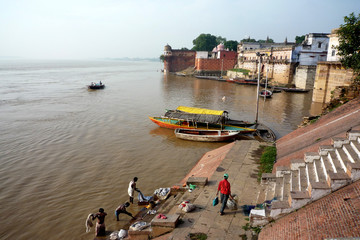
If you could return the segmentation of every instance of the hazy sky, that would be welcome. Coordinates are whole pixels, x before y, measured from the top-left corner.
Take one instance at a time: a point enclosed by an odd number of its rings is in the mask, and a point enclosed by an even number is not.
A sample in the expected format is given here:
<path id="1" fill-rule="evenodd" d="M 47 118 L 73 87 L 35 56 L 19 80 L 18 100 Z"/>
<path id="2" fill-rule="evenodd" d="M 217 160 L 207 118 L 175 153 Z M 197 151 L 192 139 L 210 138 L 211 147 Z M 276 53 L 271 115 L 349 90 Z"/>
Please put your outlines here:
<path id="1" fill-rule="evenodd" d="M 192 41 L 201 33 L 207 33 L 238 41 L 249 36 L 256 39 L 264 39 L 268 36 L 278 42 L 283 42 L 286 36 L 289 41 L 294 41 L 295 36 L 310 33 L 315 33 L 329 32 L 343 23 L 343 17 L 353 12 L 360 14 L 360 0 L 221 0 L 217 1 L 209 0 L 0 0 L 0 57 L 13 57 L 53 59 L 74 59 L 130 57 L 159 57 L 163 52 L 164 46 L 168 43 L 172 48 L 193 47 Z"/>

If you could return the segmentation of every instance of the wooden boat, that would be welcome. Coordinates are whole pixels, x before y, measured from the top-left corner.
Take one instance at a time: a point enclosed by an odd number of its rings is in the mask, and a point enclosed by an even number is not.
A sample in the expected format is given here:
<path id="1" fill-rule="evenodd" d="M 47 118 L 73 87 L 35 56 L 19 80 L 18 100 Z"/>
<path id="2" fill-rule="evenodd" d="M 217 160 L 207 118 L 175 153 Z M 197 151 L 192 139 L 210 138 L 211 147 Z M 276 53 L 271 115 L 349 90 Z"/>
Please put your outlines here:
<path id="1" fill-rule="evenodd" d="M 104 89 L 105 87 L 105 83 L 104 85 L 101 81 L 98 83 L 92 83 L 87 87 L 90 89 L 95 89 L 93 90 L 98 89 Z"/>
<path id="2" fill-rule="evenodd" d="M 274 132 L 268 127 L 263 124 L 259 123 L 255 125 L 255 128 L 258 130 L 253 134 L 258 137 L 262 140 L 268 142 L 275 142 L 276 140 L 276 136 Z"/>
<path id="3" fill-rule="evenodd" d="M 221 77 L 215 76 L 207 76 L 195 75 L 196 78 L 201 79 L 217 80 L 218 81 L 225 81 L 227 80 L 223 78 L 220 76 Z"/>
<path id="4" fill-rule="evenodd" d="M 290 92 L 303 93 L 309 92 L 309 90 L 307 89 L 291 88 L 283 88 L 282 90 L 286 92 Z"/>
<path id="5" fill-rule="evenodd" d="M 234 79 L 234 81 L 236 84 L 243 85 L 257 85 L 257 81 L 255 81 L 252 79 Z"/>
<path id="6" fill-rule="evenodd" d="M 175 110 L 167 110 L 164 116 L 158 117 L 149 117 L 153 122 L 162 127 L 173 129 L 180 128 L 198 128 L 205 129 L 228 130 L 236 130 L 244 132 L 251 132 L 255 130 L 247 127 L 254 125 L 254 123 L 244 122 L 246 121 L 233 120 L 228 117 L 228 112 L 221 110 L 214 110 L 202 108 L 198 108 L 182 106 L 180 106 Z"/>
<path id="7" fill-rule="evenodd" d="M 263 97 L 269 98 L 272 97 L 272 93 L 273 95 L 272 91 L 263 89 L 263 91 L 262 89 L 259 94 L 262 98 Z"/>
<path id="8" fill-rule="evenodd" d="M 176 137 L 181 139 L 193 141 L 212 142 L 217 142 L 230 141 L 235 139 L 236 137 L 240 132 L 240 131 L 217 130 L 209 130 L 191 129 L 187 129 L 177 128 L 179 129 L 175 129 L 175 135 Z"/>
<path id="9" fill-rule="evenodd" d="M 219 130 L 238 131 L 242 133 L 247 133 L 254 132 L 257 130 L 255 129 L 232 125 L 212 123 L 198 122 L 194 120 L 187 119 L 183 119 L 164 117 L 149 117 L 150 120 L 159 126 L 164 128 L 175 129 L 181 128 L 188 129 L 192 129 L 213 130 Z"/>

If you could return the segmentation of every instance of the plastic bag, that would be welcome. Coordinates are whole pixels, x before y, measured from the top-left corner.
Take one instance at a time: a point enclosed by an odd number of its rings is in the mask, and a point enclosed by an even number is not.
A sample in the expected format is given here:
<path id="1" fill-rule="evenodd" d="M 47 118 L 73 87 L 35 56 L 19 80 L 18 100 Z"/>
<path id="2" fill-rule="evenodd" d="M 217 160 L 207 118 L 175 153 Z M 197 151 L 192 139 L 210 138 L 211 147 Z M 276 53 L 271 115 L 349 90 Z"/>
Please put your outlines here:
<path id="1" fill-rule="evenodd" d="M 121 229 L 118 234 L 118 237 L 119 239 L 123 239 L 127 237 L 127 231 L 123 229 Z"/>
<path id="2" fill-rule="evenodd" d="M 196 207 L 188 201 L 183 201 L 179 206 L 180 209 L 185 212 L 190 212 L 194 210 L 195 210 Z"/>
<path id="3" fill-rule="evenodd" d="M 110 240 L 118 240 L 119 239 L 118 236 L 118 231 L 115 231 L 111 233 L 109 237 Z"/>
<path id="4" fill-rule="evenodd" d="M 217 197 L 213 199 L 213 201 L 212 205 L 215 206 L 219 203 L 219 201 L 218 197 Z"/>
<path id="5" fill-rule="evenodd" d="M 228 200 L 226 204 L 227 207 L 231 210 L 236 210 L 237 208 L 237 204 L 235 200 L 229 199 Z"/>
<path id="6" fill-rule="evenodd" d="M 187 205 L 181 209 L 185 212 L 190 212 L 194 210 L 195 210 L 195 206 L 193 204 L 187 203 L 189 204 L 185 204 Z"/>

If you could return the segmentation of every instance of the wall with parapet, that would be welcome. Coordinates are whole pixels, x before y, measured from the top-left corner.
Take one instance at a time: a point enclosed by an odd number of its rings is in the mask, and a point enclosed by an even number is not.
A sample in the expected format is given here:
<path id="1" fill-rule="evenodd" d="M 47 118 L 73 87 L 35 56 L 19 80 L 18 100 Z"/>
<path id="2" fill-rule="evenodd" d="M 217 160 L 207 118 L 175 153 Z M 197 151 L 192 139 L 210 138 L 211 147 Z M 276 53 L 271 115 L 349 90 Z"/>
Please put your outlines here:
<path id="1" fill-rule="evenodd" d="M 349 86 L 354 77 L 352 69 L 346 69 L 342 66 L 340 62 L 319 62 L 317 66 L 315 80 L 313 93 L 312 100 L 313 102 L 326 103 L 330 102 L 331 98 L 331 92 L 338 86 Z"/>
<path id="2" fill-rule="evenodd" d="M 190 67 L 194 67 L 195 65 L 195 57 L 196 53 L 195 51 L 183 50 L 172 50 L 170 55 L 165 55 L 164 58 L 164 71 L 167 72 L 176 72 L 184 70 Z"/>
<path id="3" fill-rule="evenodd" d="M 306 89 L 313 89 L 314 85 L 316 70 L 316 66 L 299 66 L 296 68 L 296 72 L 294 76 L 294 81 L 295 85 L 297 88 Z"/>

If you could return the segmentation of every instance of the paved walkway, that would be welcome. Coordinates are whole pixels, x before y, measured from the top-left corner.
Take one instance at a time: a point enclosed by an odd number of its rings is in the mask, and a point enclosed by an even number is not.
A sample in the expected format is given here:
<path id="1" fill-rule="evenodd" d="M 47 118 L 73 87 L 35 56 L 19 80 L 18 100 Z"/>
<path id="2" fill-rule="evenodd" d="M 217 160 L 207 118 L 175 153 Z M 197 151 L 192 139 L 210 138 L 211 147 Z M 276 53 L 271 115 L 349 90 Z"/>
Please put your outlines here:
<path id="1" fill-rule="evenodd" d="M 209 172 L 209 182 L 205 187 L 196 189 L 192 192 L 186 192 L 182 195 L 169 200 L 167 207 L 162 208 L 163 213 L 171 214 L 176 213 L 181 213 L 177 206 L 184 200 L 188 200 L 196 205 L 197 209 L 193 212 L 187 213 L 183 215 L 181 224 L 172 232 L 157 239 L 187 239 L 188 233 L 204 233 L 209 237 L 206 239 L 243 239 L 240 237 L 246 233 L 241 227 L 248 223 L 247 217 L 243 214 L 241 209 L 237 210 L 233 210 L 225 209 L 225 215 L 221 216 L 219 214 L 220 204 L 216 206 L 212 206 L 212 201 L 216 194 L 218 182 L 223 179 L 223 174 L 228 172 L 232 194 L 238 195 L 238 205 L 250 204 L 252 205 L 256 203 L 260 187 L 257 181 L 258 164 L 256 162 L 260 157 L 261 151 L 260 145 L 270 145 L 267 143 L 261 143 L 257 141 L 248 140 L 235 142 L 230 151 L 225 147 L 223 151 L 228 151 L 225 157 L 222 161 L 209 163 L 213 166 L 216 164 L 213 174 Z M 190 175 L 197 177 L 197 175 L 190 173 Z M 200 165 L 205 163 L 199 163 Z"/>

